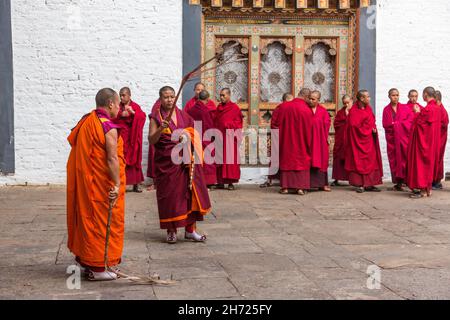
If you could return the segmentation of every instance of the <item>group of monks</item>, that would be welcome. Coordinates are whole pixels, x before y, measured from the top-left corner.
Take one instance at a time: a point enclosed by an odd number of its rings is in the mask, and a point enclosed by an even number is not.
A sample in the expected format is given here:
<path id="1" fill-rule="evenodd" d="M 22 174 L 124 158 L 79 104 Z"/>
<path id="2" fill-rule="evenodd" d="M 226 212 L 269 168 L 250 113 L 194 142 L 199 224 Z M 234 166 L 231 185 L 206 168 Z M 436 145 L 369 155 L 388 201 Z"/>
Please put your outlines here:
<path id="1" fill-rule="evenodd" d="M 67 166 L 67 206 L 68 246 L 90 281 L 117 280 L 117 267 L 120 263 L 123 249 L 125 195 L 126 185 L 132 185 L 135 192 L 142 192 L 138 185 L 144 180 L 141 166 L 143 129 L 147 117 L 140 107 L 131 100 L 131 90 L 123 87 L 118 94 L 112 89 L 106 88 L 97 92 L 96 109 L 82 118 L 67 138 L 72 147 Z M 166 242 L 173 244 L 178 242 L 177 229 L 185 228 L 185 239 L 196 242 L 206 242 L 206 236 L 197 232 L 196 223 L 212 210 L 208 189 L 223 189 L 234 190 L 241 177 L 238 151 L 242 140 L 243 116 L 239 106 L 231 101 L 231 90 L 225 87 L 220 93 L 220 103 L 217 107 L 202 83 L 195 84 L 195 95 L 182 110 L 175 105 L 176 91 L 168 85 L 162 88 L 149 116 L 150 122 L 148 140 L 150 144 L 148 176 L 154 179 L 161 229 L 167 230 Z M 423 107 L 418 104 L 418 91 L 410 90 L 408 104 L 399 104 L 399 92 L 396 88 L 389 91 L 390 104 L 384 109 L 383 124 L 386 134 L 388 154 L 395 191 L 403 191 L 406 185 L 412 190 L 411 198 L 431 197 L 431 190 L 442 188 L 441 181 L 444 177 L 444 156 L 447 139 L 448 115 L 443 106 L 441 93 L 428 86 L 422 93 L 427 106 Z M 290 93 L 283 96 L 283 102 L 274 110 L 271 122 L 272 141 L 279 156 L 279 170 L 270 174 L 268 182 L 261 187 L 271 186 L 273 178 L 280 180 L 282 194 L 288 194 L 290 190 L 302 196 L 311 190 L 331 191 L 328 177 L 330 117 L 326 108 L 320 104 L 321 93 L 304 88 L 295 99 Z M 333 155 L 333 186 L 339 186 L 341 181 L 347 181 L 360 193 L 381 191 L 376 187 L 382 184 L 383 171 L 378 133 L 374 114 L 370 105 L 370 94 L 366 89 L 357 93 L 356 102 L 348 95 L 343 97 L 343 107 L 337 114 L 334 122 L 335 140 Z M 206 154 L 221 161 L 216 162 L 206 161 Z M 202 135 L 210 130 L 215 131 L 218 135 Z"/>

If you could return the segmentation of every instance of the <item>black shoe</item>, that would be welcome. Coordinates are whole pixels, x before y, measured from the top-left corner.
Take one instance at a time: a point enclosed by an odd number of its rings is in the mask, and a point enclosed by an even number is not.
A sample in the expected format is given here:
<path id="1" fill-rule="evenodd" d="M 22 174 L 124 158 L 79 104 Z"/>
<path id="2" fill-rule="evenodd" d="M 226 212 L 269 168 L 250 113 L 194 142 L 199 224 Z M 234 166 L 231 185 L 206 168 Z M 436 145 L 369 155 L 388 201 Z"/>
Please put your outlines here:
<path id="1" fill-rule="evenodd" d="M 358 187 L 356 190 L 356 192 L 361 194 L 365 192 L 366 190 L 362 187 Z"/>
<path id="2" fill-rule="evenodd" d="M 442 183 L 433 183 L 432 188 L 432 190 L 442 190 L 443 188 L 443 187 Z"/>
<path id="3" fill-rule="evenodd" d="M 381 192 L 381 190 L 376 187 L 372 186 L 374 187 L 371 187 L 365 188 L 366 191 L 371 192 Z"/>

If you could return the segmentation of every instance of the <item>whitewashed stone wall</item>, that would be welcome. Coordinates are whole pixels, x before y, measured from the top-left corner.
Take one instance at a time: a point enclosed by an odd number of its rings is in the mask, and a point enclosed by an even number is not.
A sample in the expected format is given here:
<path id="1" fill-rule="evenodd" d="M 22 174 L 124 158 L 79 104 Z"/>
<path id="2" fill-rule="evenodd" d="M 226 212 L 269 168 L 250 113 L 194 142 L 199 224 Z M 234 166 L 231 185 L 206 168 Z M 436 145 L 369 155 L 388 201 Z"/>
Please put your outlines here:
<path id="1" fill-rule="evenodd" d="M 12 1 L 15 98 L 16 175 L 9 177 L 0 177 L 0 184 L 65 184 L 65 167 L 69 149 L 66 137 L 79 118 L 94 107 L 94 97 L 98 89 L 106 86 L 118 89 L 123 86 L 131 86 L 134 98 L 148 113 L 156 98 L 159 87 L 165 84 L 178 85 L 182 68 L 182 0 L 32 0 L 34 1 Z M 410 88 L 422 89 L 428 85 L 434 85 L 444 93 L 444 103 L 450 108 L 450 64 L 448 60 L 450 25 L 450 2 L 443 0 L 424 1 L 416 0 L 378 0 L 377 31 L 377 117 L 381 135 L 383 154 L 386 154 L 384 135 L 381 125 L 382 108 L 388 103 L 387 92 L 392 86 L 400 89 L 403 102 Z M 243 172 L 245 182 L 260 182 L 266 170 L 252 169 Z M 450 152 L 447 153 L 446 169 L 450 171 Z M 147 144 L 144 148 L 144 166 L 147 160 Z M 386 173 L 389 173 L 386 155 L 384 161 Z"/>
<path id="2" fill-rule="evenodd" d="M 101 87 L 111 87 L 118 90 L 123 86 L 131 86 L 135 100 L 148 112 L 157 98 L 159 87 L 165 84 L 179 85 L 182 68 L 182 2 L 178 0 L 35 0 L 31 1 L 12 1 L 15 101 L 15 128 L 16 174 L 11 177 L 0 177 L 0 184 L 44 184 L 49 183 L 64 184 L 66 180 L 65 168 L 69 150 L 66 138 L 81 116 L 95 107 L 95 94 Z"/>

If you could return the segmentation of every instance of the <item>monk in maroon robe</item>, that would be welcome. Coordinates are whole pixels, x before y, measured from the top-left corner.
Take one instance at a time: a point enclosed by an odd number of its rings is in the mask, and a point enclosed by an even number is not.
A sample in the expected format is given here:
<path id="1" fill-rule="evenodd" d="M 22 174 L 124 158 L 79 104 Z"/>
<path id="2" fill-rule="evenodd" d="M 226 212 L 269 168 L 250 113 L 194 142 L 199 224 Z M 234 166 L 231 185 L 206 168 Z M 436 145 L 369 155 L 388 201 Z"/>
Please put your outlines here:
<path id="1" fill-rule="evenodd" d="M 290 190 L 295 190 L 298 195 L 305 195 L 306 191 L 310 189 L 311 150 L 313 115 L 306 101 L 310 94 L 310 90 L 305 88 L 300 92 L 299 97 L 290 102 L 283 103 L 279 108 L 277 118 L 277 123 L 279 130 L 279 150 L 281 194 L 288 194 Z"/>
<path id="2" fill-rule="evenodd" d="M 318 91 L 312 91 L 309 97 L 309 105 L 312 116 L 312 133 L 311 156 L 311 174 L 310 178 L 311 180 L 310 189 L 317 189 L 328 192 L 332 191 L 330 190 L 328 179 L 329 155 L 329 133 L 331 124 L 331 120 L 328 112 L 324 106 L 320 105 L 321 93 Z"/>
<path id="3" fill-rule="evenodd" d="M 188 110 L 187 112 L 194 120 L 200 122 L 202 126 L 202 132 L 203 134 L 209 130 L 214 129 L 213 112 L 208 108 L 208 104 L 210 100 L 210 94 L 205 90 L 199 93 L 199 97 L 195 105 Z M 216 164 L 212 163 L 208 163 L 206 161 L 203 165 L 203 170 L 206 186 L 212 186 L 217 184 Z M 204 150 L 214 142 L 202 140 L 202 146 Z M 214 150 L 210 156 L 214 157 Z"/>
<path id="4" fill-rule="evenodd" d="M 260 185 L 261 188 L 265 188 L 274 186 L 273 185 L 273 180 L 280 180 L 280 174 L 279 169 L 276 174 L 269 174 L 266 182 Z M 271 130 L 277 130 L 279 129 L 278 118 L 279 109 L 280 105 L 275 108 L 275 109 L 272 114 L 271 123 Z M 282 99 L 282 103 L 292 101 L 294 98 L 293 94 L 287 93 L 283 95 Z M 272 146 L 272 153 L 275 154 L 279 155 L 279 144 L 277 143 L 273 143 Z M 269 165 L 270 169 L 272 166 L 272 161 Z"/>
<path id="5" fill-rule="evenodd" d="M 337 113 L 334 122 L 335 138 L 335 142 L 333 152 L 333 171 L 332 178 L 335 180 L 332 184 L 332 186 L 340 186 L 339 181 L 349 181 L 348 173 L 345 169 L 345 163 L 347 140 L 347 125 L 348 115 L 353 105 L 353 99 L 348 95 L 344 95 L 342 99 L 343 107 Z"/>
<path id="6" fill-rule="evenodd" d="M 210 212 L 211 206 L 207 188 L 205 182 L 201 165 L 194 165 L 192 172 L 191 153 L 185 154 L 184 148 L 177 153 L 180 143 L 186 144 L 186 141 L 193 141 L 194 123 L 193 119 L 186 113 L 175 107 L 171 120 L 167 120 L 175 100 L 175 90 L 170 87 L 163 87 L 160 91 L 161 107 L 154 110 L 151 116 L 150 131 L 150 143 L 155 145 L 155 177 L 157 199 L 161 229 L 167 229 L 167 243 L 177 243 L 177 228 L 186 227 L 185 238 L 199 242 L 205 242 L 206 236 L 196 233 L 196 221 L 203 221 L 203 217 Z M 177 155 L 184 158 L 179 165 Z M 200 153 L 202 149 L 200 144 Z M 186 156 L 188 161 L 185 161 Z"/>
<path id="7" fill-rule="evenodd" d="M 441 117 L 440 143 L 438 150 L 438 159 L 437 168 L 434 175 L 433 188 L 435 190 L 440 190 L 444 188 L 441 182 L 445 177 L 444 170 L 444 164 L 445 154 L 448 136 L 449 117 L 447 112 L 442 102 L 442 95 L 440 91 L 436 91 L 436 101 L 440 111 Z"/>
<path id="8" fill-rule="evenodd" d="M 408 158 L 406 174 L 406 182 L 408 186 L 414 192 L 410 197 L 416 199 L 431 196 L 431 192 L 434 175 L 434 167 L 438 160 L 437 146 L 440 139 L 440 130 L 441 126 L 440 119 L 440 110 L 436 103 L 436 91 L 431 87 L 424 88 L 423 98 L 427 103 L 426 107 L 422 109 L 418 106 L 415 106 L 414 111 L 416 114 L 413 124 L 408 147 Z"/>
<path id="9" fill-rule="evenodd" d="M 389 91 L 390 104 L 386 106 L 383 112 L 383 128 L 384 126 L 387 145 L 387 152 L 391 171 L 392 181 L 395 185 L 393 188 L 394 191 L 404 191 L 403 186 L 405 182 L 406 174 L 407 151 L 411 129 L 414 118 L 414 114 L 410 107 L 399 103 L 399 92 L 396 88 Z"/>
<path id="10" fill-rule="evenodd" d="M 139 184 L 144 181 L 142 166 L 143 130 L 146 120 L 146 115 L 138 104 L 131 100 L 131 90 L 127 87 L 125 87 L 120 90 L 120 97 L 121 101 L 120 108 L 120 112 L 114 122 L 120 126 L 120 133 L 124 143 L 124 153 L 126 161 L 126 185 L 133 185 L 133 192 L 142 193 L 142 191 L 139 187 Z"/>
<path id="11" fill-rule="evenodd" d="M 194 107 L 198 101 L 200 92 L 201 92 L 205 90 L 205 85 L 202 83 L 197 83 L 194 88 L 194 92 L 195 94 L 193 98 L 186 103 L 184 110 L 185 112 L 189 113 L 190 109 Z M 217 108 L 216 105 L 213 100 L 209 99 L 208 100 L 206 105 L 213 115 Z"/>
<path id="12" fill-rule="evenodd" d="M 375 186 L 382 184 L 383 170 L 382 165 L 381 154 L 375 117 L 370 104 L 370 93 L 366 90 L 360 90 L 357 96 L 358 101 L 352 108 L 348 116 L 348 124 L 347 133 L 348 143 L 346 151 L 345 168 L 349 173 L 349 181 L 351 185 L 357 187 L 357 193 L 364 193 L 365 191 L 376 192 L 382 191 Z"/>
<path id="13" fill-rule="evenodd" d="M 152 179 L 152 181 L 148 187 L 148 191 L 155 190 L 155 187 L 156 189 L 154 182 L 156 175 L 155 177 L 155 172 L 154 159 L 155 149 L 154 145 L 150 144 L 149 145 L 148 156 L 147 177 Z M 156 110 L 160 108 L 161 104 L 160 99 L 158 99 L 154 104 L 150 113 L 149 116 L 150 122 L 151 120 L 151 116 L 154 112 Z"/>
<path id="14" fill-rule="evenodd" d="M 418 103 L 419 95 L 418 91 L 414 89 L 413 89 L 409 91 L 408 96 L 409 101 L 405 104 L 412 110 L 414 114 L 414 109 L 415 105 L 418 105 L 422 110 L 424 107 Z"/>
<path id="15" fill-rule="evenodd" d="M 220 155 L 216 159 L 222 160 L 221 163 L 217 163 L 217 189 L 223 189 L 227 183 L 228 185 L 228 190 L 235 190 L 234 184 L 239 182 L 241 176 L 239 147 L 242 141 L 243 116 L 239 106 L 231 101 L 231 90 L 225 87 L 220 93 L 221 104 L 217 108 L 214 127 L 221 132 L 223 139 L 223 150 L 216 150 L 216 154 Z"/>

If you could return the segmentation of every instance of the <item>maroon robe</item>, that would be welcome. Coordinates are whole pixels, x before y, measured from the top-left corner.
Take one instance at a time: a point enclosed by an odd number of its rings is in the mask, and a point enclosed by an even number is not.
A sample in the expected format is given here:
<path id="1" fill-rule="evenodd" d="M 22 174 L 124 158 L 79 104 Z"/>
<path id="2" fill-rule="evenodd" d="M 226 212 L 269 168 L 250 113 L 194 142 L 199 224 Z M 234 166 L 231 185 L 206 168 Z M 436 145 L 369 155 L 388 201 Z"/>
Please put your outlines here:
<path id="1" fill-rule="evenodd" d="M 378 136 L 378 133 L 374 134 L 372 129 L 376 129 L 376 121 L 371 106 L 367 105 L 364 109 L 359 107 L 359 102 L 350 109 L 348 117 L 347 132 L 348 144 L 346 150 L 345 168 L 349 173 L 349 182 L 352 186 L 359 187 L 371 187 L 382 184 L 383 169 L 382 166 L 381 153 Z"/>
<path id="2" fill-rule="evenodd" d="M 409 188 L 413 190 L 431 190 L 434 174 L 434 168 L 437 161 L 437 145 L 439 140 L 435 133 L 440 131 L 441 126 L 440 119 L 440 111 L 434 99 L 428 101 L 428 105 L 417 114 L 414 120 L 411 132 L 408 148 L 408 157 L 406 175 L 406 182 Z"/>
<path id="3" fill-rule="evenodd" d="M 155 174 L 154 157 L 155 149 L 154 145 L 149 144 L 148 158 L 147 177 L 154 179 L 155 179 Z M 155 110 L 160 108 L 161 104 L 160 99 L 158 99 L 154 104 L 152 108 L 150 115 L 149 113 L 149 117 L 151 120 L 151 116 L 155 111 Z"/>
<path id="4" fill-rule="evenodd" d="M 196 104 L 199 101 L 197 97 L 194 96 L 194 97 L 187 102 L 183 110 L 189 114 L 191 108 L 193 108 Z M 207 105 L 206 106 L 208 109 L 209 110 L 213 113 L 216 111 L 217 107 L 214 101 L 213 100 L 209 100 Z"/>
<path id="5" fill-rule="evenodd" d="M 398 104 L 397 109 L 395 113 L 390 103 L 383 111 L 383 128 L 384 126 L 387 145 L 387 152 L 391 170 L 392 180 L 393 183 L 400 183 L 404 182 L 406 175 L 407 152 L 412 124 L 414 119 L 414 114 L 411 108 L 406 105 Z"/>
<path id="6" fill-rule="evenodd" d="M 222 133 L 223 141 L 223 150 L 221 155 L 220 150 L 216 150 L 216 154 L 219 154 L 219 159 L 222 158 L 224 164 L 217 164 L 217 180 L 218 184 L 227 184 L 238 183 L 241 175 L 240 166 L 240 158 L 239 147 L 242 140 L 243 116 L 239 106 L 231 101 L 226 104 L 220 104 L 217 109 L 215 116 L 215 120 L 214 127 Z M 232 146 L 227 146 L 227 129 L 232 130 L 229 134 L 236 133 Z M 227 161 L 227 158 L 229 158 L 233 161 Z M 230 154 L 232 151 L 233 155 Z"/>
<path id="7" fill-rule="evenodd" d="M 407 105 L 411 110 L 412 111 L 414 112 L 414 105 L 416 104 L 414 104 L 409 101 L 406 103 L 406 107 Z M 421 110 L 425 108 L 424 107 L 418 103 L 416 103 L 420 108 Z"/>
<path id="8" fill-rule="evenodd" d="M 197 103 L 186 111 L 195 121 L 200 121 L 202 124 L 202 133 L 204 137 L 204 133 L 211 129 L 214 129 L 213 115 L 210 108 L 198 99 Z M 204 163 L 203 168 L 206 186 L 217 184 L 217 180 L 216 165 Z M 202 140 L 203 151 L 213 142 L 209 141 Z M 212 152 L 211 156 L 214 156 L 214 152 Z"/>
<path id="9" fill-rule="evenodd" d="M 311 110 L 304 100 L 297 98 L 290 102 L 283 103 L 279 108 L 276 122 L 279 128 L 280 170 L 280 181 L 282 189 L 297 189 L 306 190 L 310 189 L 311 150 L 312 134 L 313 118 Z"/>
<path id="10" fill-rule="evenodd" d="M 322 188 L 328 185 L 329 150 L 329 142 L 328 142 L 331 120 L 327 110 L 322 105 L 318 105 L 314 114 L 311 107 L 310 111 L 312 115 L 312 133 L 311 156 L 311 188 Z"/>
<path id="11" fill-rule="evenodd" d="M 448 113 L 445 108 L 443 104 L 438 106 L 440 113 L 441 124 L 440 131 L 440 139 L 438 147 L 438 156 L 437 167 L 435 171 L 433 182 L 439 183 L 445 178 L 444 169 L 445 152 L 447 143 L 448 135 L 449 118 Z"/>
<path id="12" fill-rule="evenodd" d="M 334 122 L 335 136 L 335 142 L 333 152 L 333 173 L 332 178 L 336 180 L 344 181 L 348 181 L 348 173 L 345 169 L 345 163 L 347 140 L 347 120 L 346 107 L 344 107 L 337 112 Z"/>
<path id="13" fill-rule="evenodd" d="M 174 229 L 188 226 L 198 221 L 203 221 L 203 216 L 210 212 L 211 205 L 203 174 L 203 170 L 201 165 L 195 165 L 195 169 L 193 185 L 193 191 L 189 190 L 190 171 L 188 166 L 182 164 L 178 165 L 174 164 L 172 160 L 172 151 L 179 141 L 171 141 L 171 133 L 162 133 L 160 139 L 155 145 L 155 154 L 154 159 L 156 192 L 161 229 Z M 169 127 L 171 132 L 173 132 L 178 129 L 193 128 L 194 124 L 192 118 L 185 112 L 175 108 L 175 112 L 177 119 L 177 125 L 171 120 Z M 169 115 L 159 108 L 155 108 L 151 117 L 160 127 L 163 118 L 164 119 Z"/>
<path id="14" fill-rule="evenodd" d="M 142 157 L 143 135 L 143 130 L 146 120 L 146 115 L 138 104 L 132 101 L 131 101 L 130 105 L 135 112 L 135 115 L 131 114 L 127 117 L 122 116 L 122 114 L 125 110 L 125 106 L 121 103 L 119 115 L 113 122 L 120 126 L 120 134 L 124 142 L 124 154 L 126 161 L 126 185 L 135 185 L 141 183 L 144 179 L 142 168 Z"/>
<path id="15" fill-rule="evenodd" d="M 279 114 L 279 110 L 281 105 L 278 105 L 274 111 L 273 110 L 271 121 L 271 130 L 279 130 L 279 124 L 278 120 Z M 280 178 L 280 174 L 279 165 L 277 169 L 276 167 L 276 173 L 273 171 L 271 175 L 269 171 L 268 179 L 275 180 L 279 180 Z M 280 152 L 279 147 L 279 143 L 273 143 L 273 139 L 272 141 L 271 146 L 271 154 L 278 155 L 278 157 Z M 272 166 L 272 160 L 269 165 L 269 168 L 273 167 Z M 272 132 L 271 135 L 272 137 L 276 137 L 275 136 Z"/>

